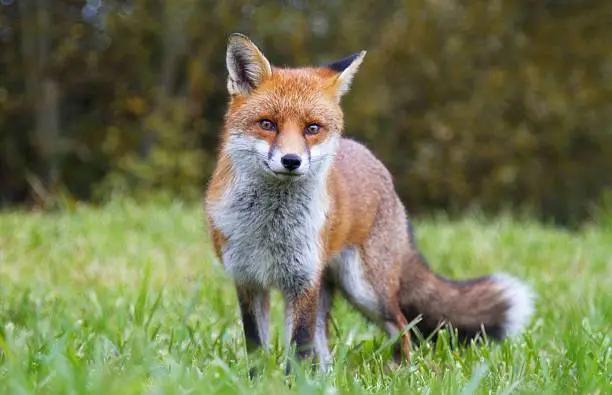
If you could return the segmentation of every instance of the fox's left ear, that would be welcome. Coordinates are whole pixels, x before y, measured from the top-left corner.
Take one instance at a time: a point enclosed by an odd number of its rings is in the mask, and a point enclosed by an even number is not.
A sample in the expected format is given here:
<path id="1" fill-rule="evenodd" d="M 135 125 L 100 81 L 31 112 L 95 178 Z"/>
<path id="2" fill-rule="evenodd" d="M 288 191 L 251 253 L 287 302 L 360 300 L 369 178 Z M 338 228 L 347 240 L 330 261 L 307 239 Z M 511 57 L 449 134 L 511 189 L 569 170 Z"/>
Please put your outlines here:
<path id="1" fill-rule="evenodd" d="M 353 79 L 366 54 L 365 49 L 342 59 L 324 66 L 325 67 L 339 74 L 337 74 L 334 82 L 338 99 L 347 92 L 349 91 Z"/>

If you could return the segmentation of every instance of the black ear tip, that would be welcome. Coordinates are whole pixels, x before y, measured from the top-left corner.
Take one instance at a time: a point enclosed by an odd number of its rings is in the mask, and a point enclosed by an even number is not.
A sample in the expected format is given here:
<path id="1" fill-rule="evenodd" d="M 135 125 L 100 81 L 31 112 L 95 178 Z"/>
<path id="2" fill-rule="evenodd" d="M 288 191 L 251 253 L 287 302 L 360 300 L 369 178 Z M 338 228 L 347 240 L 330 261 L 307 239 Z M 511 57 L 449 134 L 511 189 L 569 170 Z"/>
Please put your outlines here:
<path id="1" fill-rule="evenodd" d="M 356 59 L 365 55 L 366 51 L 362 50 L 363 51 L 356 52 L 346 57 L 331 63 L 329 63 L 323 66 L 333 70 L 339 73 L 342 72 L 352 64 Z"/>

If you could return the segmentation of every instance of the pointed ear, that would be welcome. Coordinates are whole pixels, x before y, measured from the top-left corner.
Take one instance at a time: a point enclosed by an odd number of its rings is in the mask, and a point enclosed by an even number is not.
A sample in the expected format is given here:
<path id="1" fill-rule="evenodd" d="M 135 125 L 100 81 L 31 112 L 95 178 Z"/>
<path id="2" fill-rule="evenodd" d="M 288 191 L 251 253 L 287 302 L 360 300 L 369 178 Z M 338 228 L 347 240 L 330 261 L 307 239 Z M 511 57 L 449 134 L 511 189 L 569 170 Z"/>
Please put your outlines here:
<path id="1" fill-rule="evenodd" d="M 338 99 L 347 92 L 349 91 L 353 79 L 366 54 L 365 49 L 349 56 L 324 66 L 339 74 L 335 78 L 335 85 L 337 92 Z"/>
<path id="2" fill-rule="evenodd" d="M 226 57 L 226 65 L 229 73 L 227 85 L 230 95 L 249 95 L 255 88 L 261 84 L 266 77 L 270 76 L 272 72 L 270 63 L 256 45 L 246 36 L 239 33 L 233 33 L 229 36 Z"/>

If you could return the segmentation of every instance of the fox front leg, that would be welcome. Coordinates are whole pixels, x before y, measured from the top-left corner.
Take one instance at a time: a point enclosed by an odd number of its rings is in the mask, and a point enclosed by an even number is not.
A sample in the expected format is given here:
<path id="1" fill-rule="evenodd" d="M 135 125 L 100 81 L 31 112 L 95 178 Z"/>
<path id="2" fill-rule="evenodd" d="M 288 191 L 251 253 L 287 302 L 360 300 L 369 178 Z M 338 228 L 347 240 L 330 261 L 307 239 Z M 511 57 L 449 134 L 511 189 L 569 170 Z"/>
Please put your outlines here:
<path id="1" fill-rule="evenodd" d="M 252 354 L 262 348 L 264 352 L 268 352 L 269 346 L 269 320 L 270 296 L 268 290 L 255 290 L 238 286 L 236 287 L 242 320 L 244 334 L 246 343 L 247 353 Z M 257 374 L 256 369 L 252 368 L 249 373 L 252 378 Z"/>
<path id="2" fill-rule="evenodd" d="M 287 357 L 289 357 L 292 349 L 295 352 L 294 357 L 296 362 L 300 363 L 305 360 L 310 359 L 314 356 L 314 339 L 315 335 L 317 312 L 318 310 L 319 284 L 298 293 L 285 296 L 286 309 L 285 310 L 285 331 L 287 351 Z M 291 360 L 287 360 L 286 374 L 291 373 Z"/>

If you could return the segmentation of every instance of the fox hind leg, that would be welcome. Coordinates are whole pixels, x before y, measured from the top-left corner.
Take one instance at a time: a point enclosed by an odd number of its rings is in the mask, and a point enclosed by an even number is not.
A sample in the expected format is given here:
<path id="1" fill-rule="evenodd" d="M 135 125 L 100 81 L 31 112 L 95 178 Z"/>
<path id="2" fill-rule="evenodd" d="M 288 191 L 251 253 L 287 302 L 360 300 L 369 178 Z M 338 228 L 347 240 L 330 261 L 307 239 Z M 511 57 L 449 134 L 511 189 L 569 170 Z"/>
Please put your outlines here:
<path id="1" fill-rule="evenodd" d="M 405 317 L 398 307 L 398 311 L 393 314 L 393 319 L 385 322 L 384 326 L 387 333 L 390 337 L 394 337 L 400 334 L 399 341 L 394 345 L 393 352 L 393 358 L 395 363 L 400 364 L 404 358 L 408 362 L 410 362 L 411 352 L 411 347 L 410 332 L 406 330 L 408 323 Z"/>
<path id="2" fill-rule="evenodd" d="M 349 302 L 365 316 L 381 327 L 390 337 L 394 337 L 404 331 L 394 349 L 394 359 L 400 363 L 402 351 L 407 362 L 410 358 L 410 333 L 404 330 L 408 323 L 400 308 L 397 297 L 399 286 L 399 275 L 393 275 L 393 271 L 383 267 L 378 273 L 372 273 L 368 271 L 377 266 L 368 263 L 373 261 L 374 257 L 369 255 L 362 249 L 355 247 L 348 247 L 335 260 L 332 265 L 334 278 L 342 291 L 346 296 Z M 387 257 L 391 262 L 393 257 Z"/>

